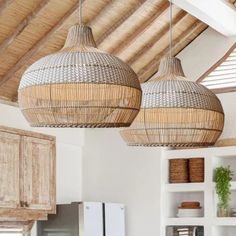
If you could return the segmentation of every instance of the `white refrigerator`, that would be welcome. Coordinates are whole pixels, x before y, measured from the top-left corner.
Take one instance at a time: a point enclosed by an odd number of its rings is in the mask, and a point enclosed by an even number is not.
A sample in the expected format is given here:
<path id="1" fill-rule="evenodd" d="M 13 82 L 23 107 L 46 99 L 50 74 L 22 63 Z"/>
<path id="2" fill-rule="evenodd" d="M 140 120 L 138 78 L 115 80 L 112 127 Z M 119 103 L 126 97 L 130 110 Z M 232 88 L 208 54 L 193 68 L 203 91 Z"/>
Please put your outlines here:
<path id="1" fill-rule="evenodd" d="M 81 202 L 79 203 L 65 204 L 61 205 L 57 205 L 57 215 L 49 215 L 48 221 L 42 221 L 38 222 L 37 227 L 37 236 L 103 236 L 125 236 L 125 208 L 123 204 L 110 203 L 94 202 Z"/>

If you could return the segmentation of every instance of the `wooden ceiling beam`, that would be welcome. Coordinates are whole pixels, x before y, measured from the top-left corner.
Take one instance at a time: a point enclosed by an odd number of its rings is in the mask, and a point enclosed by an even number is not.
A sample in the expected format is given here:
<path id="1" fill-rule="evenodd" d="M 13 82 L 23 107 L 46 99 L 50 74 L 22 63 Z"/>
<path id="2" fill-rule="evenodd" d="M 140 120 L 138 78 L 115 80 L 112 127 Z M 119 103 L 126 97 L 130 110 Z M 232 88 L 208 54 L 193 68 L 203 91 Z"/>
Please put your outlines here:
<path id="1" fill-rule="evenodd" d="M 183 48 L 182 45 L 185 44 L 184 46 L 188 46 L 186 45 L 189 43 L 187 40 L 189 37 L 196 32 L 201 32 L 208 27 L 205 24 L 198 20 L 195 24 L 191 25 L 187 30 L 185 30 L 181 36 L 181 40 L 178 38 L 173 41 L 173 54 L 175 55 L 179 53 Z M 147 65 L 141 69 L 139 70 L 138 75 L 140 82 L 144 82 L 150 79 L 152 79 L 152 76 L 155 76 L 155 74 L 158 70 L 159 62 L 160 64 L 160 59 L 164 56 L 169 52 L 169 47 L 167 47 L 160 53 Z M 187 41 L 187 43 L 185 43 L 186 41 Z"/>
<path id="2" fill-rule="evenodd" d="M 115 55 L 116 55 L 122 51 L 135 41 L 139 35 L 140 36 L 145 30 L 148 27 L 159 17 L 168 9 L 169 5 L 169 3 L 167 2 L 165 2 L 162 7 L 160 7 L 156 13 L 157 14 L 151 15 L 151 17 L 142 23 L 138 29 L 138 30 L 134 31 L 136 32 L 130 35 L 116 47 L 110 52 Z"/>
<path id="3" fill-rule="evenodd" d="M 142 24 L 155 15 L 158 14 L 159 10 L 158 9 L 163 5 L 163 1 L 161 0 L 147 0 L 132 14 L 118 27 L 109 34 L 103 41 L 98 44 L 98 47 L 102 50 L 106 51 L 106 52 L 114 54 L 113 51 L 124 41 L 138 30 Z"/>
<path id="4" fill-rule="evenodd" d="M 12 106 L 18 107 L 18 104 L 16 100 L 14 102 L 13 99 L 11 100 L 8 98 L 1 96 L 0 97 L 0 103 L 3 104 L 9 105 Z"/>
<path id="5" fill-rule="evenodd" d="M 235 86 L 233 87 L 229 87 L 214 89 L 212 89 L 210 90 L 216 94 L 224 93 L 228 93 L 235 92 L 236 91 L 236 87 Z"/>
<path id="6" fill-rule="evenodd" d="M 125 7 L 129 8 L 125 10 L 127 11 L 122 17 L 122 14 L 119 14 L 120 18 L 116 20 L 111 22 L 107 22 L 109 23 L 109 29 L 104 31 L 101 35 L 100 34 L 96 40 L 97 45 L 98 45 L 110 34 L 114 31 L 121 25 L 138 9 L 139 9 L 146 0 L 139 0 L 138 3 L 135 4 L 133 3 L 134 6 L 132 7 L 131 8 L 132 4 L 131 4 Z M 106 14 L 107 15 L 109 16 L 114 9 L 117 9 L 119 5 L 125 5 L 129 4 L 125 2 L 128 0 L 114 0 L 104 8 L 99 14 L 94 21 L 95 22 L 91 22 L 90 26 L 93 28 L 96 28 L 97 26 L 97 22 L 101 21 L 100 20 L 100 18 L 106 18 Z"/>
<path id="7" fill-rule="evenodd" d="M 158 40 L 154 41 L 148 46 L 147 51 L 145 48 L 145 53 L 141 53 L 133 60 L 132 64 L 128 64 L 133 68 L 133 70 L 137 73 L 144 68 L 149 65 L 149 63 L 154 60 L 159 59 L 158 56 L 164 49 L 169 47 L 169 39 L 170 35 L 169 32 L 168 23 L 166 23 L 166 32 L 159 37 Z M 196 22 L 196 21 L 198 21 L 188 14 L 187 13 L 184 17 L 174 24 L 173 25 L 172 29 L 173 33 L 173 40 L 177 39 L 177 37 L 180 41 L 183 33 L 183 32 Z M 176 12 L 175 17 L 178 16 Z"/>
<path id="8" fill-rule="evenodd" d="M 38 41 L 28 52 L 21 57 L 15 65 L 15 66 L 10 69 L 6 75 L 1 78 L 0 82 L 0 86 L 1 86 L 11 78 L 21 67 L 25 65 L 32 56 L 41 50 L 41 49 L 48 40 L 59 30 L 67 19 L 77 10 L 78 10 L 79 4 L 79 0 L 59 21 L 55 26 Z"/>
<path id="9" fill-rule="evenodd" d="M 145 46 L 146 47 L 141 48 L 137 53 L 133 54 L 131 58 L 126 62 L 131 65 L 138 59 L 138 58 L 144 54 L 151 48 L 153 44 L 161 39 L 165 34 L 169 32 L 169 25 L 166 25 L 163 29 L 150 40 Z M 172 22 L 173 27 L 179 23 L 187 14 L 185 11 L 181 11 L 173 20 L 173 24 Z"/>
<path id="10" fill-rule="evenodd" d="M 2 13 L 8 6 L 14 2 L 14 0 L 2 0 L 0 3 L 0 14 L 2 14 Z"/>
<path id="11" fill-rule="evenodd" d="M 228 37 L 235 37 L 236 35 L 236 14 L 235 7 L 232 5 L 225 2 L 221 0 L 206 0 L 202 1 L 196 0 L 173 0 L 174 5 L 175 4 L 186 11 L 211 27 L 220 33 Z"/>
<path id="12" fill-rule="evenodd" d="M 14 30 L 0 45 L 0 54 L 12 43 L 17 36 L 21 34 L 24 29 L 29 25 L 32 20 L 36 18 L 38 14 L 45 6 L 49 1 L 50 0 L 42 0 L 38 6 L 27 16 L 21 21 L 21 22 Z"/>
<path id="13" fill-rule="evenodd" d="M 24 55 L 10 71 L 4 77 L 2 81 L 0 79 L 0 87 L 6 82 L 12 78 L 17 71 L 21 69 L 21 67 L 25 65 L 28 60 L 38 52 L 39 52 L 46 42 L 47 41 L 58 31 L 60 30 L 66 20 L 78 10 L 79 6 L 79 0 L 64 16 L 46 35 L 46 36 L 42 37 L 40 41 L 34 45 L 34 47 Z M 18 98 L 18 91 L 16 91 L 16 93 L 12 96 L 11 101 L 13 102 L 17 102 Z M 91 22 L 93 22 L 96 17 L 97 16 L 94 16 Z M 102 10 L 103 12 L 103 9 L 98 13 L 99 15 Z M 82 0 L 83 3 L 86 0 Z"/>

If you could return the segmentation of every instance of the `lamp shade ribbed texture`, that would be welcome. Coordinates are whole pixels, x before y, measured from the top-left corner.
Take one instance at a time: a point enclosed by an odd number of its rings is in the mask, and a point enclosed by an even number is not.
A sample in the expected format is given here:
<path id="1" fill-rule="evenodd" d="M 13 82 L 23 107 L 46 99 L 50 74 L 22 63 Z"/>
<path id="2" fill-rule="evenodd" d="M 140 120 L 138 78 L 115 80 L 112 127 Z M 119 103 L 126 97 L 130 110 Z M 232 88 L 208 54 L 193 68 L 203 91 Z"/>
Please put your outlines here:
<path id="1" fill-rule="evenodd" d="M 175 147 L 208 146 L 213 145 L 217 140 L 222 132 L 224 124 L 224 112 L 220 101 L 213 92 L 202 85 L 186 79 L 182 69 L 180 60 L 172 57 L 164 57 L 161 61 L 159 71 L 156 78 L 143 84 L 142 89 L 143 93 L 141 109 L 138 115 L 130 127 L 121 131 L 121 135 L 128 145 L 147 146 L 166 146 Z"/>
<path id="2" fill-rule="evenodd" d="M 115 56 L 108 54 L 97 49 L 91 30 L 88 26 L 75 25 L 70 29 L 64 46 L 61 51 L 42 58 L 29 67 L 25 72 L 20 83 L 18 94 L 19 105 L 24 115 L 31 126 L 48 127 L 126 127 L 130 125 L 138 113 L 141 105 L 141 88 L 137 76 L 129 66 Z"/>

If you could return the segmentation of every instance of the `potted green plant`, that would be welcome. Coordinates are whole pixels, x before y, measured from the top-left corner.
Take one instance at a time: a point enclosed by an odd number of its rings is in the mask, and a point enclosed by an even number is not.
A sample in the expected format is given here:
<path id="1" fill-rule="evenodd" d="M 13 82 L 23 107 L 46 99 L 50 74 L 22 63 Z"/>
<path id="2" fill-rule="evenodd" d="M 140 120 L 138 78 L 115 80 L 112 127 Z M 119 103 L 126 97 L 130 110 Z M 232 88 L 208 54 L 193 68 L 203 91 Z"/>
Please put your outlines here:
<path id="1" fill-rule="evenodd" d="M 228 211 L 230 198 L 231 192 L 230 190 L 231 186 L 230 181 L 231 181 L 233 176 L 233 172 L 231 171 L 229 165 L 228 167 L 224 167 L 220 166 L 222 167 L 217 167 L 215 170 L 214 180 L 216 184 L 215 186 L 216 192 L 216 193 L 218 196 L 218 205 L 217 216 L 220 217 L 227 217 L 228 215 Z"/>

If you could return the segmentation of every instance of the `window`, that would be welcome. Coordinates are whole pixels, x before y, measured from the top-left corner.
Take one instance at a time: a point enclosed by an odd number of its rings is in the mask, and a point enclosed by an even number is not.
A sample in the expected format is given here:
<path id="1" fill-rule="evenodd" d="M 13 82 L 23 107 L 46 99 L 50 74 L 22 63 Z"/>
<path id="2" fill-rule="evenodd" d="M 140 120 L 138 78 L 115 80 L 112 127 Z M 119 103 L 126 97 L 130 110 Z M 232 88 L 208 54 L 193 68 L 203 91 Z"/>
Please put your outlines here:
<path id="1" fill-rule="evenodd" d="M 219 61 L 198 80 L 198 82 L 217 93 L 225 92 L 236 91 L 236 43 L 220 61 Z"/>

